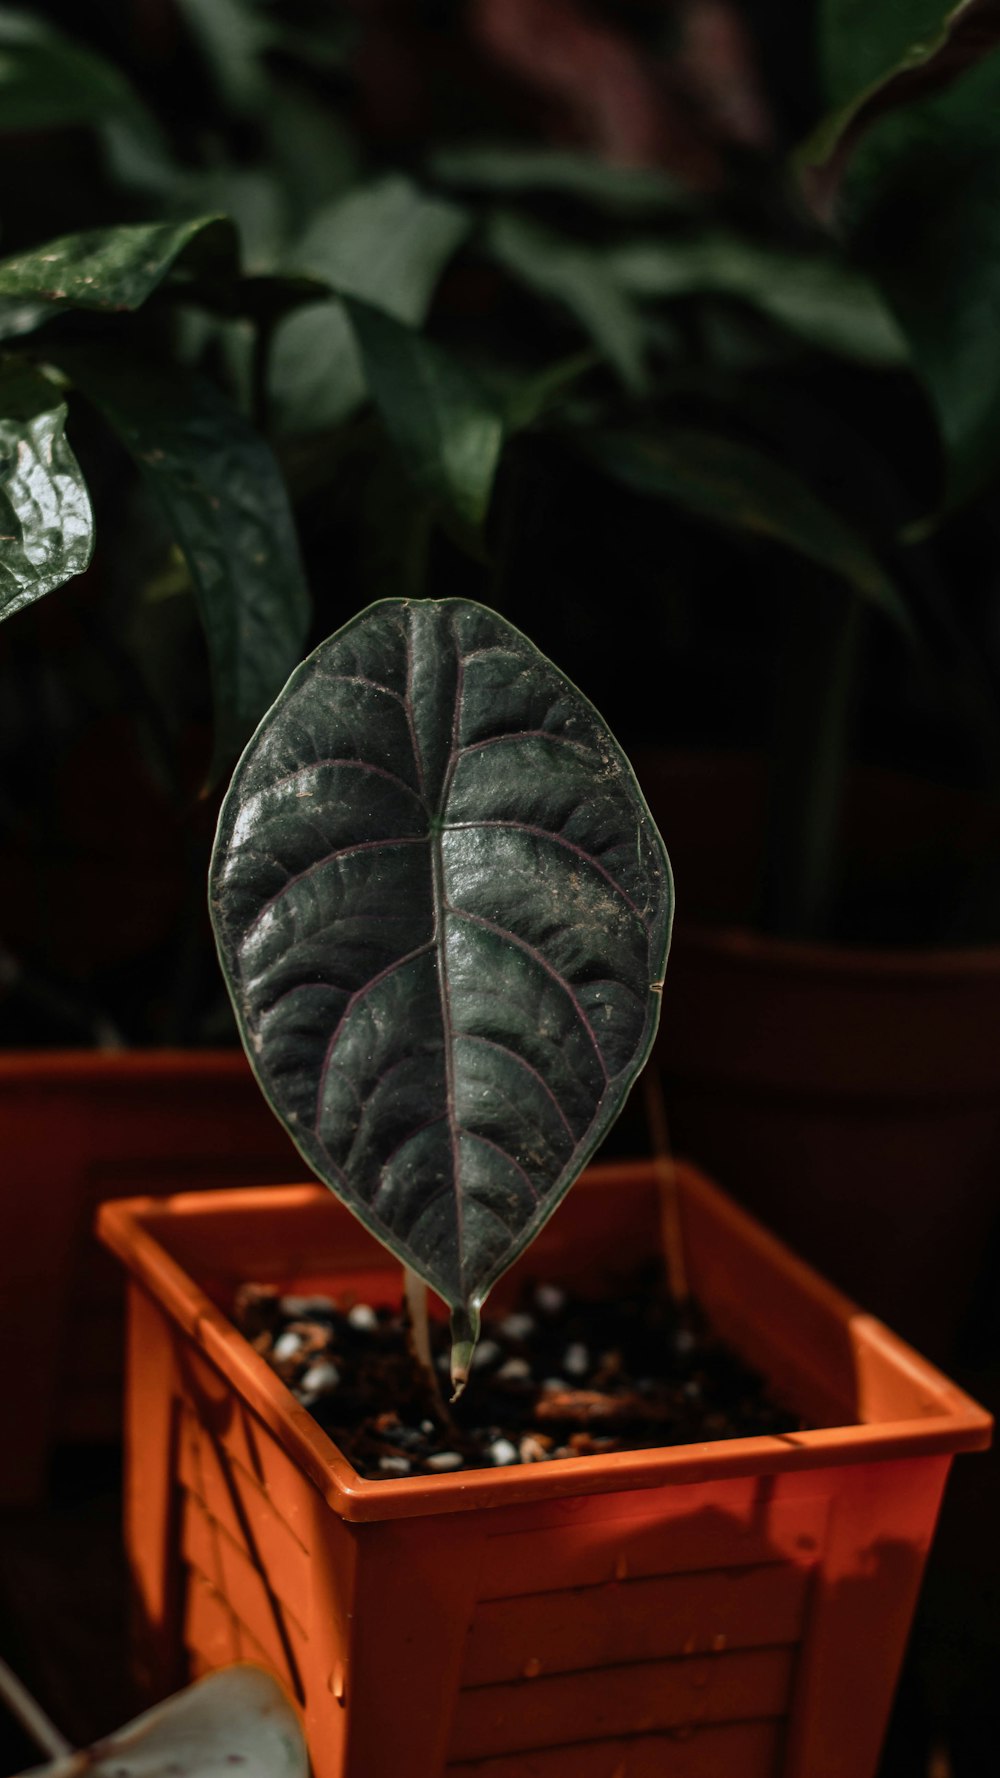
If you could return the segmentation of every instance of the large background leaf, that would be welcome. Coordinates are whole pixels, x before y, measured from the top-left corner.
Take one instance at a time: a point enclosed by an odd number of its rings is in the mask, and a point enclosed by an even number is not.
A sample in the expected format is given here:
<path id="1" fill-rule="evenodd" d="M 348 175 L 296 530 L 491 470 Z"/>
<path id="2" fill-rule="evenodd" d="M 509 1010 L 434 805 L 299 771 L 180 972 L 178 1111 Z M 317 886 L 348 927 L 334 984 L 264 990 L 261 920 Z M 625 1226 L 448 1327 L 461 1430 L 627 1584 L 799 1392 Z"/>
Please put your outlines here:
<path id="1" fill-rule="evenodd" d="M 31 131 L 102 122 L 110 116 L 137 115 L 141 109 L 137 96 L 121 72 L 102 56 L 56 31 L 47 21 L 25 10 L 0 7 L 0 108 L 4 131 L 26 130 Z"/>
<path id="2" fill-rule="evenodd" d="M 107 353 L 79 350 L 60 354 L 71 375 L 120 436 L 162 507 L 191 573 L 207 641 L 215 703 L 214 774 L 238 751 L 300 657 L 309 622 L 309 604 L 291 511 L 278 467 L 268 445 L 217 390 L 206 381 Z"/>
<path id="3" fill-rule="evenodd" d="M 494 214 L 486 234 L 485 249 L 509 275 L 535 293 L 565 309 L 618 372 L 625 386 L 634 393 L 644 389 L 647 381 L 645 362 L 646 330 L 643 317 L 625 289 L 611 274 L 604 250 L 556 233 L 513 211 Z"/>
<path id="4" fill-rule="evenodd" d="M 951 506 L 995 476 L 1000 464 L 1000 53 L 995 51 L 943 92 L 881 118 L 866 132 L 846 172 L 838 203 L 838 223 L 870 276 L 879 285 L 909 343 L 912 360 L 935 409 L 947 457 L 945 500 Z"/>
<path id="5" fill-rule="evenodd" d="M 639 239 L 607 251 L 606 267 L 618 286 L 632 296 L 648 299 L 674 298 L 699 293 L 718 295 L 748 303 L 801 339 L 829 350 L 880 365 L 906 362 L 906 343 L 876 288 L 856 269 L 833 255 L 795 253 L 718 230 L 682 239 Z"/>
<path id="6" fill-rule="evenodd" d="M 481 606 L 449 601 L 384 601 L 345 626 L 299 668 L 238 767 L 221 816 L 211 879 L 212 909 L 221 956 L 250 1059 L 267 1096 L 311 1165 L 391 1249 L 473 1324 L 489 1286 L 538 1232 L 615 1116 L 655 1033 L 671 909 L 669 865 L 627 763 L 595 710 L 519 632 Z"/>
<path id="7" fill-rule="evenodd" d="M 423 322 L 443 268 L 466 236 L 472 223 L 466 212 L 451 202 L 426 194 L 402 175 L 388 175 L 320 209 L 289 258 L 294 270 L 325 281 L 344 293 L 373 304 L 404 323 L 416 326 Z M 289 316 L 276 333 L 270 373 L 278 417 L 284 425 L 310 431 L 338 423 L 364 398 L 365 382 L 352 329 L 341 303 L 332 297 Z"/>
<path id="8" fill-rule="evenodd" d="M 348 300 L 346 306 L 359 344 L 368 388 L 406 467 L 419 486 L 475 532 L 486 517 L 503 441 L 503 421 L 482 387 L 457 359 L 417 332 L 367 304 Z"/>
<path id="9" fill-rule="evenodd" d="M 66 407 L 59 390 L 45 377 L 21 361 L 9 358 L 0 365 L 0 617 L 8 616 L 87 568 L 95 542 L 90 501 L 80 467 L 65 437 Z"/>
<path id="10" fill-rule="evenodd" d="M 892 103 L 888 89 L 898 88 L 905 98 L 907 76 L 940 60 L 956 27 L 979 8 L 980 0 L 882 0 L 874 6 L 870 0 L 820 0 L 818 19 L 818 45 L 822 76 L 832 108 L 803 150 L 807 162 L 825 161 L 832 155 L 860 115 Z"/>
<path id="11" fill-rule="evenodd" d="M 616 481 L 640 494 L 663 497 L 717 524 L 773 539 L 840 577 L 908 632 L 912 628 L 908 611 L 895 586 L 863 538 L 789 469 L 749 444 L 711 433 L 680 428 L 659 434 L 617 432 L 588 435 L 583 441 L 587 455 Z"/>

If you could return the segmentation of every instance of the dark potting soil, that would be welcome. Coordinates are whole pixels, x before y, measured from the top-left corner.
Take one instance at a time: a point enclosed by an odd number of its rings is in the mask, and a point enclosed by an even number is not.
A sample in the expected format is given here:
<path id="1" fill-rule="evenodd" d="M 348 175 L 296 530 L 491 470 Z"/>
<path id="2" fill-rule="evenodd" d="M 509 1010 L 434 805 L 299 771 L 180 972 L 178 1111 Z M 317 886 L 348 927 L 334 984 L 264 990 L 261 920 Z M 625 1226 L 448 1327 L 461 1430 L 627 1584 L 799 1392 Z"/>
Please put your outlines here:
<path id="1" fill-rule="evenodd" d="M 800 1430 L 804 1422 L 775 1399 L 764 1380 L 712 1334 L 696 1305 L 677 1310 L 656 1278 L 644 1278 L 620 1300 L 591 1303 L 544 1282 L 526 1292 L 516 1311 L 485 1320 L 468 1385 L 459 1402 L 445 1409 L 411 1354 L 402 1312 L 358 1302 L 338 1306 L 330 1297 L 282 1295 L 274 1286 L 246 1283 L 236 1297 L 235 1318 L 242 1332 L 331 1436 L 361 1476 L 379 1480 Z M 431 1323 L 432 1346 L 444 1396 L 448 1391 L 449 1345 L 447 1324 Z"/>

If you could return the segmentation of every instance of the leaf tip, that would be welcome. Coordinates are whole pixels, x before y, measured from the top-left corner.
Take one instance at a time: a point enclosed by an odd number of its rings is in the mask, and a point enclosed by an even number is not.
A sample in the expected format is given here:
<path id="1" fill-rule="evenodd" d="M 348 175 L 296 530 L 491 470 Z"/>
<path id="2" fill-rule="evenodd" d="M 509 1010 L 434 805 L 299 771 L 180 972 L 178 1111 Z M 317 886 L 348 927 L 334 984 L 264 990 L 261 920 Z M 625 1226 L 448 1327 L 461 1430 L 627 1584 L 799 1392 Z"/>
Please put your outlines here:
<path id="1" fill-rule="evenodd" d="M 480 1314 L 478 1304 L 472 1303 L 467 1307 L 463 1306 L 454 1308 L 451 1315 L 451 1332 L 452 1338 L 450 1372 L 453 1393 L 450 1399 L 453 1404 L 460 1398 L 468 1382 L 474 1353 L 480 1335 Z"/>

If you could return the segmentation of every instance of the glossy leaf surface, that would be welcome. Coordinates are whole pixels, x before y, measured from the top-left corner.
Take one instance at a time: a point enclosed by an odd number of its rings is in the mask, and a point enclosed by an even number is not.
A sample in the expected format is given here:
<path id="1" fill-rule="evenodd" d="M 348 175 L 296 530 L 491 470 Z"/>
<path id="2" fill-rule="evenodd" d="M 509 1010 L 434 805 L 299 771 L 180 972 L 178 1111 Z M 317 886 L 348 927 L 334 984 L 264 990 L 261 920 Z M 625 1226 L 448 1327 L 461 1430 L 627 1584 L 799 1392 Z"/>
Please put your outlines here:
<path id="1" fill-rule="evenodd" d="M 309 603 L 292 515 L 282 478 L 269 446 L 209 382 L 104 352 L 63 350 L 59 360 L 121 438 L 162 507 L 192 576 L 208 648 L 215 704 L 214 776 L 238 751 L 300 657 L 309 621 Z"/>
<path id="2" fill-rule="evenodd" d="M 386 1245 L 454 1307 L 453 1327 L 472 1326 L 490 1286 L 538 1232 L 610 1125 L 653 1040 L 669 933 L 671 890 L 667 857 L 626 760 L 596 711 L 529 641 L 494 613 L 464 601 L 388 601 L 372 606 L 325 643 L 297 670 L 238 765 L 222 811 L 210 879 L 216 938 L 249 1057 L 266 1095 L 313 1168 Z"/>
<path id="3" fill-rule="evenodd" d="M 485 391 L 457 359 L 421 334 L 368 305 L 349 300 L 345 303 L 361 351 L 366 383 L 389 434 L 412 477 L 425 492 L 454 512 L 461 522 L 476 531 L 485 519 L 503 442 L 503 423 Z"/>
<path id="4" fill-rule="evenodd" d="M 9 357 L 0 367 L 0 617 L 7 617 L 84 570 L 90 561 L 94 542 L 93 518 L 87 487 L 75 456 L 65 437 L 66 405 L 54 384 L 24 362 Z"/>
<path id="5" fill-rule="evenodd" d="M 586 438 L 586 453 L 613 479 L 641 494 L 663 497 L 711 521 L 778 541 L 843 579 L 909 633 L 910 616 L 899 593 L 862 537 L 791 471 L 752 446 L 723 436 L 680 428 L 668 433 L 646 436 L 628 433 L 593 434 Z"/>
<path id="6" fill-rule="evenodd" d="M 130 224 L 108 229 L 95 229 L 59 238 L 30 251 L 0 262 L 0 299 L 49 304 L 53 309 L 74 308 L 101 311 L 130 311 L 139 308 L 186 255 L 198 262 L 235 266 L 235 238 L 230 224 L 222 217 L 203 217 L 181 223 Z"/>

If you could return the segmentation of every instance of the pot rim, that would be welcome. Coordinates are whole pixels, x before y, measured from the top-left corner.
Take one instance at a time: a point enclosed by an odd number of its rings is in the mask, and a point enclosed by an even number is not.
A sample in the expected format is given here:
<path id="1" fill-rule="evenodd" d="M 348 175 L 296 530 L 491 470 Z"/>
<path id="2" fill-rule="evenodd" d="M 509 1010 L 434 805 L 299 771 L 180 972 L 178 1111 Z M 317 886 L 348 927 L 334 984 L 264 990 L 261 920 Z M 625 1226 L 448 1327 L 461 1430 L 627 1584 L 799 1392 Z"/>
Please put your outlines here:
<path id="1" fill-rule="evenodd" d="M 920 1388 L 929 1409 L 924 1418 L 820 1428 L 816 1430 L 582 1457 L 550 1463 L 419 1477 L 367 1480 L 359 1476 L 330 1437 L 163 1244 L 154 1232 L 174 1219 L 313 1205 L 329 1196 L 321 1185 L 244 1188 L 105 1202 L 98 1212 L 98 1235 L 229 1380 L 311 1478 L 338 1516 L 353 1522 L 423 1516 L 692 1483 L 718 1479 L 987 1448 L 990 1441 L 992 1417 L 875 1319 L 864 1314 L 686 1163 L 673 1167 L 680 1191 L 695 1198 L 806 1289 L 813 1302 L 844 1325 L 853 1341 Z M 613 1179 L 657 1177 L 657 1162 L 605 1164 L 591 1169 L 574 1189 L 599 1189 Z"/>

